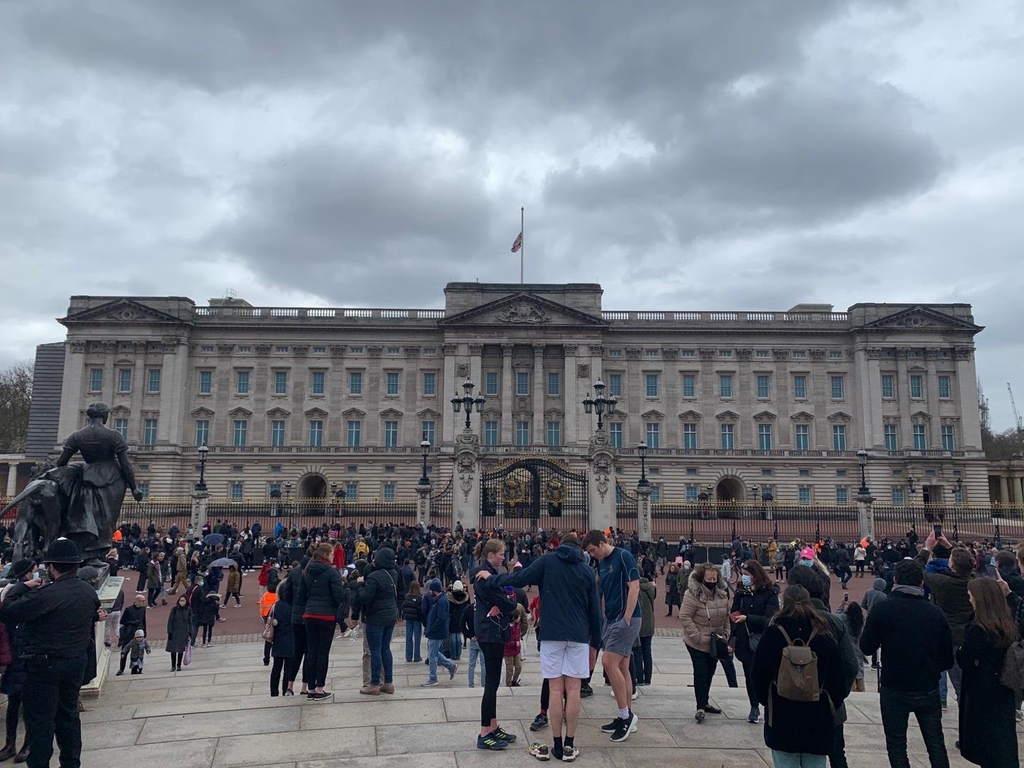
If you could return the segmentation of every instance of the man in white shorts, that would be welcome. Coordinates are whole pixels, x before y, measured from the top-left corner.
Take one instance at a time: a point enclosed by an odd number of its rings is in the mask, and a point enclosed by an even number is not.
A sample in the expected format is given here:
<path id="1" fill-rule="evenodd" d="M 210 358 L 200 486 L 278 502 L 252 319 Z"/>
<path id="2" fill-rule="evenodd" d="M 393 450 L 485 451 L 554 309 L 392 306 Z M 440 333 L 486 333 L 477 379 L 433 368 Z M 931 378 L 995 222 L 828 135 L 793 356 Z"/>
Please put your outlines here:
<path id="1" fill-rule="evenodd" d="M 538 631 L 542 677 L 548 681 L 550 693 L 549 718 L 555 736 L 552 747 L 537 743 L 531 745 L 529 752 L 540 760 L 556 759 L 568 762 L 575 760 L 579 753 L 573 742 L 581 708 L 580 697 L 581 681 L 589 676 L 601 639 L 601 612 L 596 580 L 592 568 L 587 564 L 578 539 L 574 534 L 565 536 L 556 550 L 537 559 L 527 567 L 509 574 L 492 576 L 483 570 L 477 578 L 492 578 L 500 586 L 524 587 L 528 585 L 538 585 L 540 593 L 540 621 Z"/>

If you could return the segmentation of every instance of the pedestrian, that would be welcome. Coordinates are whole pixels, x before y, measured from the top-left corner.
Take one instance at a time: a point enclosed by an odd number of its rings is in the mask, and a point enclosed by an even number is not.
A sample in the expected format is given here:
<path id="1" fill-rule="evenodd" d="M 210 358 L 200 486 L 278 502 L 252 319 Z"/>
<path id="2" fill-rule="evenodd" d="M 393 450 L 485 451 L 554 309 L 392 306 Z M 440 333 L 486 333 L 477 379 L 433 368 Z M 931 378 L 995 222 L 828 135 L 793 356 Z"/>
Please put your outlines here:
<path id="1" fill-rule="evenodd" d="M 668 570 L 666 576 L 666 595 L 665 600 L 668 610 L 666 617 L 671 617 L 673 608 L 679 608 L 682 603 L 682 592 L 685 588 L 685 583 L 681 585 L 679 581 L 680 567 L 675 563 L 668 565 Z"/>
<path id="2" fill-rule="evenodd" d="M 123 611 L 120 626 L 118 647 L 120 651 L 120 658 L 119 669 L 115 676 L 123 675 L 127 666 L 129 651 L 128 647 L 135 635 L 136 630 L 141 629 L 145 632 L 147 628 L 146 613 L 148 607 L 147 596 L 140 593 L 135 596 L 133 604 Z"/>
<path id="3" fill-rule="evenodd" d="M 421 653 L 421 642 L 423 626 L 422 617 L 422 609 L 423 597 L 421 585 L 414 578 L 408 585 L 407 593 L 402 605 L 401 614 L 405 624 L 405 657 L 407 663 L 418 663 L 422 662 Z M 472 671 L 475 665 L 473 654 L 471 649 L 470 664 L 470 687 L 472 687 Z"/>
<path id="4" fill-rule="evenodd" d="M 749 723 L 758 723 L 760 718 L 759 699 L 753 683 L 752 663 L 759 643 L 772 618 L 779 609 L 778 589 L 763 567 L 757 561 L 749 560 L 740 565 L 740 582 L 733 600 L 730 613 L 731 628 L 730 643 L 743 668 L 750 711 L 747 718 Z"/>
<path id="5" fill-rule="evenodd" d="M 924 572 L 918 561 L 904 560 L 896 563 L 892 593 L 886 600 L 874 605 L 869 612 L 859 645 L 864 655 L 871 655 L 881 648 L 882 662 L 879 690 L 881 714 L 889 761 L 892 768 L 909 768 L 907 733 L 909 714 L 915 713 L 932 768 L 945 768 L 949 763 L 942 732 L 942 713 L 938 684 L 940 673 L 953 667 L 953 643 L 949 624 L 941 609 L 928 602 L 924 594 Z"/>
<path id="6" fill-rule="evenodd" d="M 105 618 L 94 588 L 77 577 L 82 558 L 77 545 L 71 540 L 61 537 L 50 543 L 42 560 L 51 582 L 44 586 L 39 578 L 14 583 L 0 605 L 0 620 L 9 626 L 21 624 L 26 685 L 22 688 L 22 707 L 28 745 L 27 761 L 31 768 L 49 767 L 55 737 L 60 753 L 60 766 L 80 766 L 82 743 L 78 705 L 96 622 Z"/>
<path id="7" fill-rule="evenodd" d="M 867 551 L 863 542 L 858 542 L 854 550 L 855 578 L 863 578 L 867 561 Z"/>
<path id="8" fill-rule="evenodd" d="M 757 646 L 751 667 L 757 699 L 766 707 L 767 716 L 764 731 L 765 745 L 771 749 L 775 768 L 825 768 L 828 755 L 832 749 L 833 711 L 848 695 L 840 652 L 830 633 L 829 623 L 817 612 L 806 589 L 796 584 L 784 590 L 781 609 L 772 617 Z M 808 648 L 815 665 L 814 672 L 794 666 L 795 654 Z M 792 686 L 793 674 L 809 686 L 805 689 Z"/>
<path id="9" fill-rule="evenodd" d="M 258 603 L 258 608 L 259 614 L 264 623 L 268 622 L 268 617 L 272 608 L 278 601 L 277 585 L 276 583 L 260 596 Z M 264 640 L 263 661 L 264 666 L 269 666 L 271 655 L 271 643 Z M 291 643 L 294 645 L 294 638 Z M 278 614 L 283 617 L 283 613 Z"/>
<path id="10" fill-rule="evenodd" d="M 226 582 L 226 601 L 234 597 L 235 603 L 235 608 L 241 608 L 241 601 L 242 573 L 237 565 L 229 566 Z"/>
<path id="11" fill-rule="evenodd" d="M 501 627 L 501 616 L 508 615 L 499 605 L 501 592 L 494 587 L 538 585 L 540 592 L 540 619 L 537 633 L 540 644 L 540 671 L 548 687 L 549 699 L 541 704 L 553 728 L 553 744 L 551 748 L 536 742 L 529 747 L 530 754 L 542 761 L 552 758 L 572 762 L 580 755 L 574 741 L 580 713 L 583 687 L 594 667 L 598 647 L 601 641 L 601 607 L 598 587 L 578 537 L 571 533 L 561 538 L 552 552 L 538 557 L 527 567 L 509 574 L 495 575 L 504 553 L 504 546 L 499 540 L 489 540 L 483 549 L 487 561 L 474 577 L 478 595 L 477 630 L 487 661 L 487 691 L 493 678 L 496 693 L 500 672 L 492 672 L 492 658 L 483 642 L 486 625 Z M 516 737 L 496 728 L 496 719 L 490 722 L 496 730 L 486 737 L 482 727 L 480 739 L 497 738 L 512 744 Z M 488 702 L 486 689 L 482 706 L 482 723 L 495 711 L 492 697 Z M 478 747 L 495 749 L 503 747 L 485 746 L 478 738 Z M 488 604 L 481 606 L 484 594 L 490 595 Z"/>
<path id="12" fill-rule="evenodd" d="M 437 669 L 439 665 L 448 671 L 450 679 L 454 679 L 458 665 L 443 654 L 442 645 L 449 636 L 449 605 L 440 580 L 434 577 L 427 585 L 428 595 L 424 598 L 425 634 L 428 644 L 428 678 L 420 687 L 434 687 L 438 686 Z"/>
<path id="13" fill-rule="evenodd" d="M 1019 766 L 1015 716 L 1015 692 L 1001 684 L 1000 675 L 1008 647 L 1018 640 L 1017 628 L 998 582 L 992 579 L 978 578 L 969 583 L 970 601 L 974 609 L 973 619 L 965 628 L 964 641 L 957 652 L 958 665 L 963 672 L 961 694 L 959 701 L 959 749 L 965 760 L 988 768 L 1015 768 Z"/>
<path id="14" fill-rule="evenodd" d="M 145 565 L 146 586 L 148 593 L 148 608 L 157 608 L 156 600 L 160 593 L 162 586 L 162 579 L 158 562 L 154 554 Z M 163 603 L 166 604 L 166 599 Z"/>
<path id="15" fill-rule="evenodd" d="M 26 663 L 24 647 L 23 625 L 15 623 L 0 623 L 7 631 L 10 655 L 0 680 L 0 693 L 7 695 L 6 728 L 6 739 L 4 748 L 0 753 L 0 762 L 14 758 L 17 763 L 26 762 L 30 745 L 26 733 L 21 750 L 17 748 L 17 733 L 19 720 L 22 716 L 23 687 L 26 681 Z M 35 565 L 31 560 L 23 559 L 14 563 L 8 574 L 11 583 L 4 587 L 0 597 L 0 601 L 5 600 L 15 584 L 27 582 L 35 577 Z"/>
<path id="16" fill-rule="evenodd" d="M 128 649 L 128 653 L 131 659 L 130 663 L 131 675 L 143 674 L 145 660 L 145 656 L 151 653 L 151 647 L 147 641 L 143 629 L 138 629 L 135 633 L 133 640 L 129 644 Z"/>
<path id="17" fill-rule="evenodd" d="M 602 641 L 602 666 L 609 679 L 618 709 L 617 716 L 609 725 L 611 729 L 603 727 L 602 732 L 611 732 L 611 740 L 617 742 L 625 741 L 631 733 L 636 732 L 639 718 L 630 708 L 630 702 L 634 693 L 630 668 L 633 645 L 638 642 L 642 619 L 642 612 L 639 602 L 640 576 L 636 561 L 627 549 L 613 546 L 601 531 L 591 530 L 584 539 L 584 548 L 597 563 L 604 608 L 605 626 Z"/>
<path id="18" fill-rule="evenodd" d="M 195 648 L 198 637 L 202 615 L 203 606 L 205 599 L 204 581 L 198 574 L 195 582 L 191 585 L 186 593 L 188 603 L 193 613 L 191 644 Z M 122 618 L 122 627 L 124 622 Z"/>
<path id="19" fill-rule="evenodd" d="M 655 604 L 657 593 L 655 583 L 649 579 L 641 578 L 640 585 L 639 601 L 642 613 L 641 627 L 639 637 L 639 645 L 633 647 L 633 657 L 634 687 L 648 686 L 652 683 L 653 671 L 652 643 L 655 632 Z"/>
<path id="20" fill-rule="evenodd" d="M 480 682 L 483 687 L 486 675 L 486 662 L 477 639 L 475 625 L 475 604 L 471 603 L 464 614 L 463 621 L 462 633 L 468 642 L 469 656 L 468 667 L 468 688 L 475 688 L 475 673 L 478 662 L 480 666 Z"/>
<path id="21" fill-rule="evenodd" d="M 517 605 L 509 622 L 510 638 L 504 645 L 505 683 L 508 688 L 520 687 L 520 681 L 522 669 L 522 627 L 524 622 L 525 612 L 521 605 Z"/>
<path id="22" fill-rule="evenodd" d="M 709 697 L 710 688 L 719 657 L 727 652 L 727 638 L 729 634 L 729 600 L 727 586 L 717 567 L 709 562 L 695 567 L 690 576 L 680 612 L 684 642 L 690 655 L 694 671 L 694 689 L 697 709 L 694 720 L 703 724 L 706 714 L 721 714 L 721 709 L 710 704 Z"/>
<path id="23" fill-rule="evenodd" d="M 461 629 L 463 622 L 463 618 L 469 604 L 469 597 L 462 580 L 455 580 L 447 595 L 449 604 L 449 658 L 456 661 L 460 660 L 463 641 Z"/>
<path id="24" fill-rule="evenodd" d="M 863 630 L 865 619 L 864 611 L 858 602 L 845 602 L 834 612 L 843 622 L 854 646 L 859 649 L 859 643 Z M 859 692 L 865 692 L 864 673 L 864 656 L 858 650 L 856 654 L 857 662 L 857 673 L 854 683 L 853 690 Z"/>
<path id="25" fill-rule="evenodd" d="M 268 608 L 267 621 L 273 625 L 273 638 L 270 651 L 273 658 L 270 680 L 270 697 L 278 697 L 280 692 L 285 696 L 294 696 L 293 681 L 289 682 L 286 677 L 285 668 L 295 654 L 295 646 L 294 625 L 291 620 L 292 606 L 283 600 L 278 599 Z M 274 592 L 269 594 L 276 594 L 276 586 L 273 586 Z"/>
<path id="26" fill-rule="evenodd" d="M 185 595 L 181 595 L 176 598 L 175 604 L 170 610 L 167 622 L 167 630 L 166 651 L 171 654 L 171 671 L 181 671 L 185 651 L 191 642 L 193 613 Z"/>
<path id="27" fill-rule="evenodd" d="M 292 689 L 294 682 L 302 670 L 300 695 L 308 696 L 309 682 L 306 676 L 303 662 L 307 647 L 306 628 L 302 617 L 305 611 L 305 604 L 299 602 L 300 598 L 298 590 L 304 570 L 312 558 L 305 554 L 298 562 L 297 566 L 292 567 L 285 578 L 279 581 L 277 588 L 278 599 L 287 602 L 292 608 L 292 626 L 295 648 L 293 656 L 286 662 L 285 675 L 287 688 Z"/>
<path id="28" fill-rule="evenodd" d="M 312 701 L 323 701 L 331 698 L 334 693 L 325 691 L 330 649 L 333 641 L 338 607 L 344 599 L 340 573 L 333 566 L 333 547 L 325 542 L 314 547 L 312 559 L 305 569 L 298 586 L 298 601 L 305 606 L 302 617 L 306 632 L 306 652 L 304 664 L 304 676 L 309 686 L 308 699 Z"/>
<path id="29" fill-rule="evenodd" d="M 220 605 L 221 595 L 211 591 L 205 594 L 200 603 L 199 627 L 202 633 L 202 642 L 201 647 L 206 648 L 213 645 L 213 631 Z"/>
<path id="30" fill-rule="evenodd" d="M 108 613 L 107 618 L 104 624 L 104 645 L 109 648 L 114 646 L 118 643 L 120 634 L 120 621 L 125 599 L 124 591 L 119 591 Z"/>
<path id="31" fill-rule="evenodd" d="M 359 586 L 357 593 L 364 626 L 365 642 L 370 654 L 370 681 L 360 689 L 360 693 L 369 695 L 394 694 L 393 671 L 393 655 L 391 649 L 391 642 L 399 614 L 399 607 L 404 601 L 404 583 L 397 565 L 397 557 L 395 551 L 389 547 L 381 547 L 373 553 L 371 566 L 367 568 L 367 575 L 358 579 Z M 445 615 L 444 636 L 448 634 L 447 615 Z"/>

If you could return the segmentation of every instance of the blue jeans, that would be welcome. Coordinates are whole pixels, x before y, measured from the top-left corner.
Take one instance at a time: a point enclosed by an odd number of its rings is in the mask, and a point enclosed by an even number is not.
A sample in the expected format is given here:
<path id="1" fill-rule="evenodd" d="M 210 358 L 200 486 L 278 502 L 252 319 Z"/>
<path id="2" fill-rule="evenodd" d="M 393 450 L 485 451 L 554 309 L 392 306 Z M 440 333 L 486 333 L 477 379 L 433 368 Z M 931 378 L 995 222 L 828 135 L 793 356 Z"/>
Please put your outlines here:
<path id="1" fill-rule="evenodd" d="M 382 667 L 384 677 L 383 682 L 389 684 L 393 682 L 393 658 L 390 646 L 395 623 L 384 625 L 364 624 L 364 630 L 371 657 L 371 685 L 380 685 Z"/>
<path id="2" fill-rule="evenodd" d="M 417 662 L 421 661 L 421 646 L 422 630 L 423 626 L 422 622 L 410 621 L 406 621 L 405 628 L 405 654 L 407 662 Z"/>
<path id="3" fill-rule="evenodd" d="M 468 680 L 469 687 L 474 687 L 475 671 L 478 660 L 480 665 L 481 673 L 481 684 L 484 684 L 484 680 L 486 675 L 486 665 L 485 658 L 481 651 L 477 640 L 471 639 L 469 643 Z"/>
<path id="4" fill-rule="evenodd" d="M 817 755 L 805 753 L 789 753 L 776 750 L 772 750 L 772 755 L 774 768 L 825 768 L 827 759 L 825 755 Z"/>
<path id="5" fill-rule="evenodd" d="M 452 633 L 449 637 L 451 657 L 452 660 L 457 660 L 461 659 L 462 641 L 463 639 L 461 633 Z"/>
<path id="6" fill-rule="evenodd" d="M 443 639 L 434 639 L 428 638 L 429 680 L 433 681 L 437 681 L 437 670 L 438 664 L 449 671 L 454 668 L 455 664 L 441 653 Z"/>

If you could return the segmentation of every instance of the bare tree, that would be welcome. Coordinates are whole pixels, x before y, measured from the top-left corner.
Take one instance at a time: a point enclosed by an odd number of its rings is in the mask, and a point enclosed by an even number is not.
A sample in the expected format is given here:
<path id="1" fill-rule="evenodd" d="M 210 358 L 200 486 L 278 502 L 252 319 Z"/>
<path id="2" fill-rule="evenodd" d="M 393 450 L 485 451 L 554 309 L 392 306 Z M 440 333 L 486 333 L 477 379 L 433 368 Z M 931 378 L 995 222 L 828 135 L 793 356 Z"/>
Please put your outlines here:
<path id="1" fill-rule="evenodd" d="M 28 427 L 32 391 L 33 373 L 33 366 L 32 362 L 22 361 L 0 372 L 0 453 L 22 453 L 25 449 Z"/>

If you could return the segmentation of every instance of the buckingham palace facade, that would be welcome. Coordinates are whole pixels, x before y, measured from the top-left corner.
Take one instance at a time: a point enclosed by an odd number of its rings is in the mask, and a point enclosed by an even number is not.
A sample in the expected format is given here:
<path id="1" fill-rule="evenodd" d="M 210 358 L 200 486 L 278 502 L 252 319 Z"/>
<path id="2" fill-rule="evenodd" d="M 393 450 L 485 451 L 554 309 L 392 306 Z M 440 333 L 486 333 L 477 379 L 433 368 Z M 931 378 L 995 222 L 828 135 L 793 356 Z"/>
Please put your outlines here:
<path id="1" fill-rule="evenodd" d="M 185 496 L 198 480 L 198 445 L 210 446 L 205 476 L 211 497 L 262 498 L 285 487 L 296 497 L 323 497 L 340 488 L 349 499 L 410 497 L 422 473 L 421 442 L 429 441 L 428 471 L 435 481 L 451 478 L 454 447 L 465 420 L 450 404 L 468 378 L 485 401 L 469 426 L 478 435 L 482 470 L 521 455 L 546 454 L 569 466 L 583 467 L 597 420 L 580 405 L 600 380 L 618 405 L 606 422 L 618 482 L 634 488 L 640 472 L 634 446 L 644 441 L 653 500 L 743 500 L 766 493 L 789 503 L 848 503 L 861 485 L 856 451 L 868 450 L 867 480 L 877 500 L 900 504 L 911 490 L 924 502 L 988 502 L 987 466 L 982 451 L 973 339 L 980 330 L 966 304 L 857 304 L 840 313 L 828 305 L 799 305 L 786 312 L 606 310 L 597 284 L 505 284 L 449 283 L 443 309 L 293 308 L 252 306 L 241 299 L 216 299 L 201 307 L 188 298 L 73 296 L 62 324 L 67 326 L 58 431 L 64 437 L 82 425 L 87 404 L 100 399 L 112 405 L 110 425 L 127 437 L 144 491 L 155 496 Z"/>

